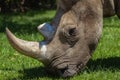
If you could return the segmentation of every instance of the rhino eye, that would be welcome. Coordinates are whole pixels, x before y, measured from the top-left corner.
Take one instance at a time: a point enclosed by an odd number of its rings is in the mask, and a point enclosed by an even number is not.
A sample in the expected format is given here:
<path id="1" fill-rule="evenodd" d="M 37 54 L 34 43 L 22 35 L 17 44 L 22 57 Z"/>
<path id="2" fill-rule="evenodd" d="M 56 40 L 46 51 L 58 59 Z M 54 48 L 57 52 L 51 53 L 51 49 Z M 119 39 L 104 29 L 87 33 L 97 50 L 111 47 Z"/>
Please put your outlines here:
<path id="1" fill-rule="evenodd" d="M 77 31 L 76 26 L 66 26 L 63 30 L 63 32 L 64 36 L 68 37 L 72 37 L 73 35 L 73 37 L 77 35 Z"/>
<path id="2" fill-rule="evenodd" d="M 62 28 L 59 34 L 60 41 L 63 43 L 67 43 L 72 46 L 74 46 L 74 45 L 80 38 L 79 37 L 79 33 L 77 27 L 74 25 L 67 25 L 63 27 L 63 30 Z"/>
<path id="3" fill-rule="evenodd" d="M 76 28 L 70 28 L 72 29 L 68 29 L 70 30 L 68 31 L 70 36 L 75 36 L 76 34 Z"/>

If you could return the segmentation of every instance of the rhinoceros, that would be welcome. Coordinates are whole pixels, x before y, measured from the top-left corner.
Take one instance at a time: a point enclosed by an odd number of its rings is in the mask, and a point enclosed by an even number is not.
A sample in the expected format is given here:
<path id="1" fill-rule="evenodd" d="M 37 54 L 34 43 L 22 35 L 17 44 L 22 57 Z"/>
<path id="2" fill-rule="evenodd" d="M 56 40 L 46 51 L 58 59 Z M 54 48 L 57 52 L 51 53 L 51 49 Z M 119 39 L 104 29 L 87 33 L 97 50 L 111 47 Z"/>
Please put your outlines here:
<path id="1" fill-rule="evenodd" d="M 46 23 L 42 23 L 44 24 L 38 26 L 38 29 L 44 37 L 44 40 L 39 42 L 29 41 L 22 40 L 16 37 L 13 34 L 7 27 L 6 30 L 6 34 L 10 44 L 11 44 L 11 46 L 24 55 L 34 58 L 41 62 L 45 65 L 46 69 L 52 73 L 58 74 L 61 76 L 66 77 L 70 77 L 76 74 L 82 70 L 91 57 L 93 53 L 96 48 L 100 38 L 102 32 L 103 20 L 103 16 L 106 17 L 112 16 L 116 14 L 120 19 L 120 0 L 57 0 L 57 9 L 55 17 L 53 19 L 50 24 Z"/>

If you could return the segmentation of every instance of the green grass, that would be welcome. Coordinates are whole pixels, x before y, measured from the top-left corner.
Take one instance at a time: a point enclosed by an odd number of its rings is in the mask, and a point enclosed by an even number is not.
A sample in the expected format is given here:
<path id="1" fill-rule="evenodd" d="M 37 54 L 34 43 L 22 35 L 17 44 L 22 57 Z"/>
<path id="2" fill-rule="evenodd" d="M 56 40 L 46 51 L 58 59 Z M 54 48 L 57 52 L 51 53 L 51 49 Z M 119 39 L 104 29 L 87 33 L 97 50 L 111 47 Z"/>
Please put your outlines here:
<path id="1" fill-rule="evenodd" d="M 5 27 L 7 27 L 18 37 L 27 40 L 31 40 L 38 41 L 43 39 L 41 35 L 38 32 L 36 27 L 40 24 L 44 22 L 49 22 L 53 17 L 55 13 L 54 9 L 50 11 L 32 11 L 27 13 L 21 14 L 22 13 L 6 14 L 0 14 L 0 80 L 56 80 L 60 79 L 61 80 L 63 78 L 54 77 L 46 73 L 46 72 L 42 63 L 38 62 L 38 61 L 28 57 L 24 56 L 20 54 L 11 47 L 8 42 L 5 35 L 4 30 L 5 32 Z M 115 16 L 116 17 L 106 18 L 104 20 L 104 24 L 103 33 L 99 44 L 95 52 L 92 57 L 88 63 L 85 69 L 79 74 L 72 78 L 70 79 L 73 80 L 120 80 L 120 20 Z"/>

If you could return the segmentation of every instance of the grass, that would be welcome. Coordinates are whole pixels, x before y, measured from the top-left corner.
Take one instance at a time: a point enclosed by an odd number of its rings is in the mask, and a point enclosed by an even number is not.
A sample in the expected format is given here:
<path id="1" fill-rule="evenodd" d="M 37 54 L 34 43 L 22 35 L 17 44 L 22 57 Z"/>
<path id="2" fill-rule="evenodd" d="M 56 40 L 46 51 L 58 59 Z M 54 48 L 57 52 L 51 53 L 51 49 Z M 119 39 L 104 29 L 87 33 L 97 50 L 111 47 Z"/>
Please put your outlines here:
<path id="1" fill-rule="evenodd" d="M 36 41 L 41 40 L 43 39 L 41 35 L 38 32 L 36 26 L 44 22 L 49 22 L 52 18 L 54 16 L 55 12 L 54 10 L 49 10 L 51 11 L 32 11 L 27 13 L 21 14 L 22 13 L 6 14 L 0 14 L 0 80 L 59 80 L 57 79 L 61 80 L 63 78 L 54 77 L 48 74 L 47 73 L 45 70 L 43 64 L 31 58 L 24 56 L 20 54 L 11 47 L 8 42 L 5 35 L 4 30 L 5 32 L 5 27 L 7 27 L 18 37 L 27 40 L 32 40 Z M 115 16 L 116 17 L 106 18 L 104 20 L 104 24 L 103 33 L 99 44 L 95 52 L 90 60 L 87 65 L 85 69 L 79 74 L 72 78 L 70 79 L 73 80 L 120 80 L 120 20 Z"/>

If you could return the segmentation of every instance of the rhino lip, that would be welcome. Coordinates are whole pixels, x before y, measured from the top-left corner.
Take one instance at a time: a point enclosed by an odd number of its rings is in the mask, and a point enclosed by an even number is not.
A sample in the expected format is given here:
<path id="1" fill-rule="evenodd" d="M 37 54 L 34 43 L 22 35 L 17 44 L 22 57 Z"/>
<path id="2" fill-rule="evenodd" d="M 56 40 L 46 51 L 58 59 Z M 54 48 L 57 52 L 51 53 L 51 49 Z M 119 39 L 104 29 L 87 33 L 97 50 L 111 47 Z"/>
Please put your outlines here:
<path id="1" fill-rule="evenodd" d="M 77 75 L 77 71 L 74 71 L 76 70 L 69 68 L 67 65 L 67 67 L 60 69 L 59 70 L 61 76 L 65 78 L 71 77 L 75 75 L 76 73 Z"/>

